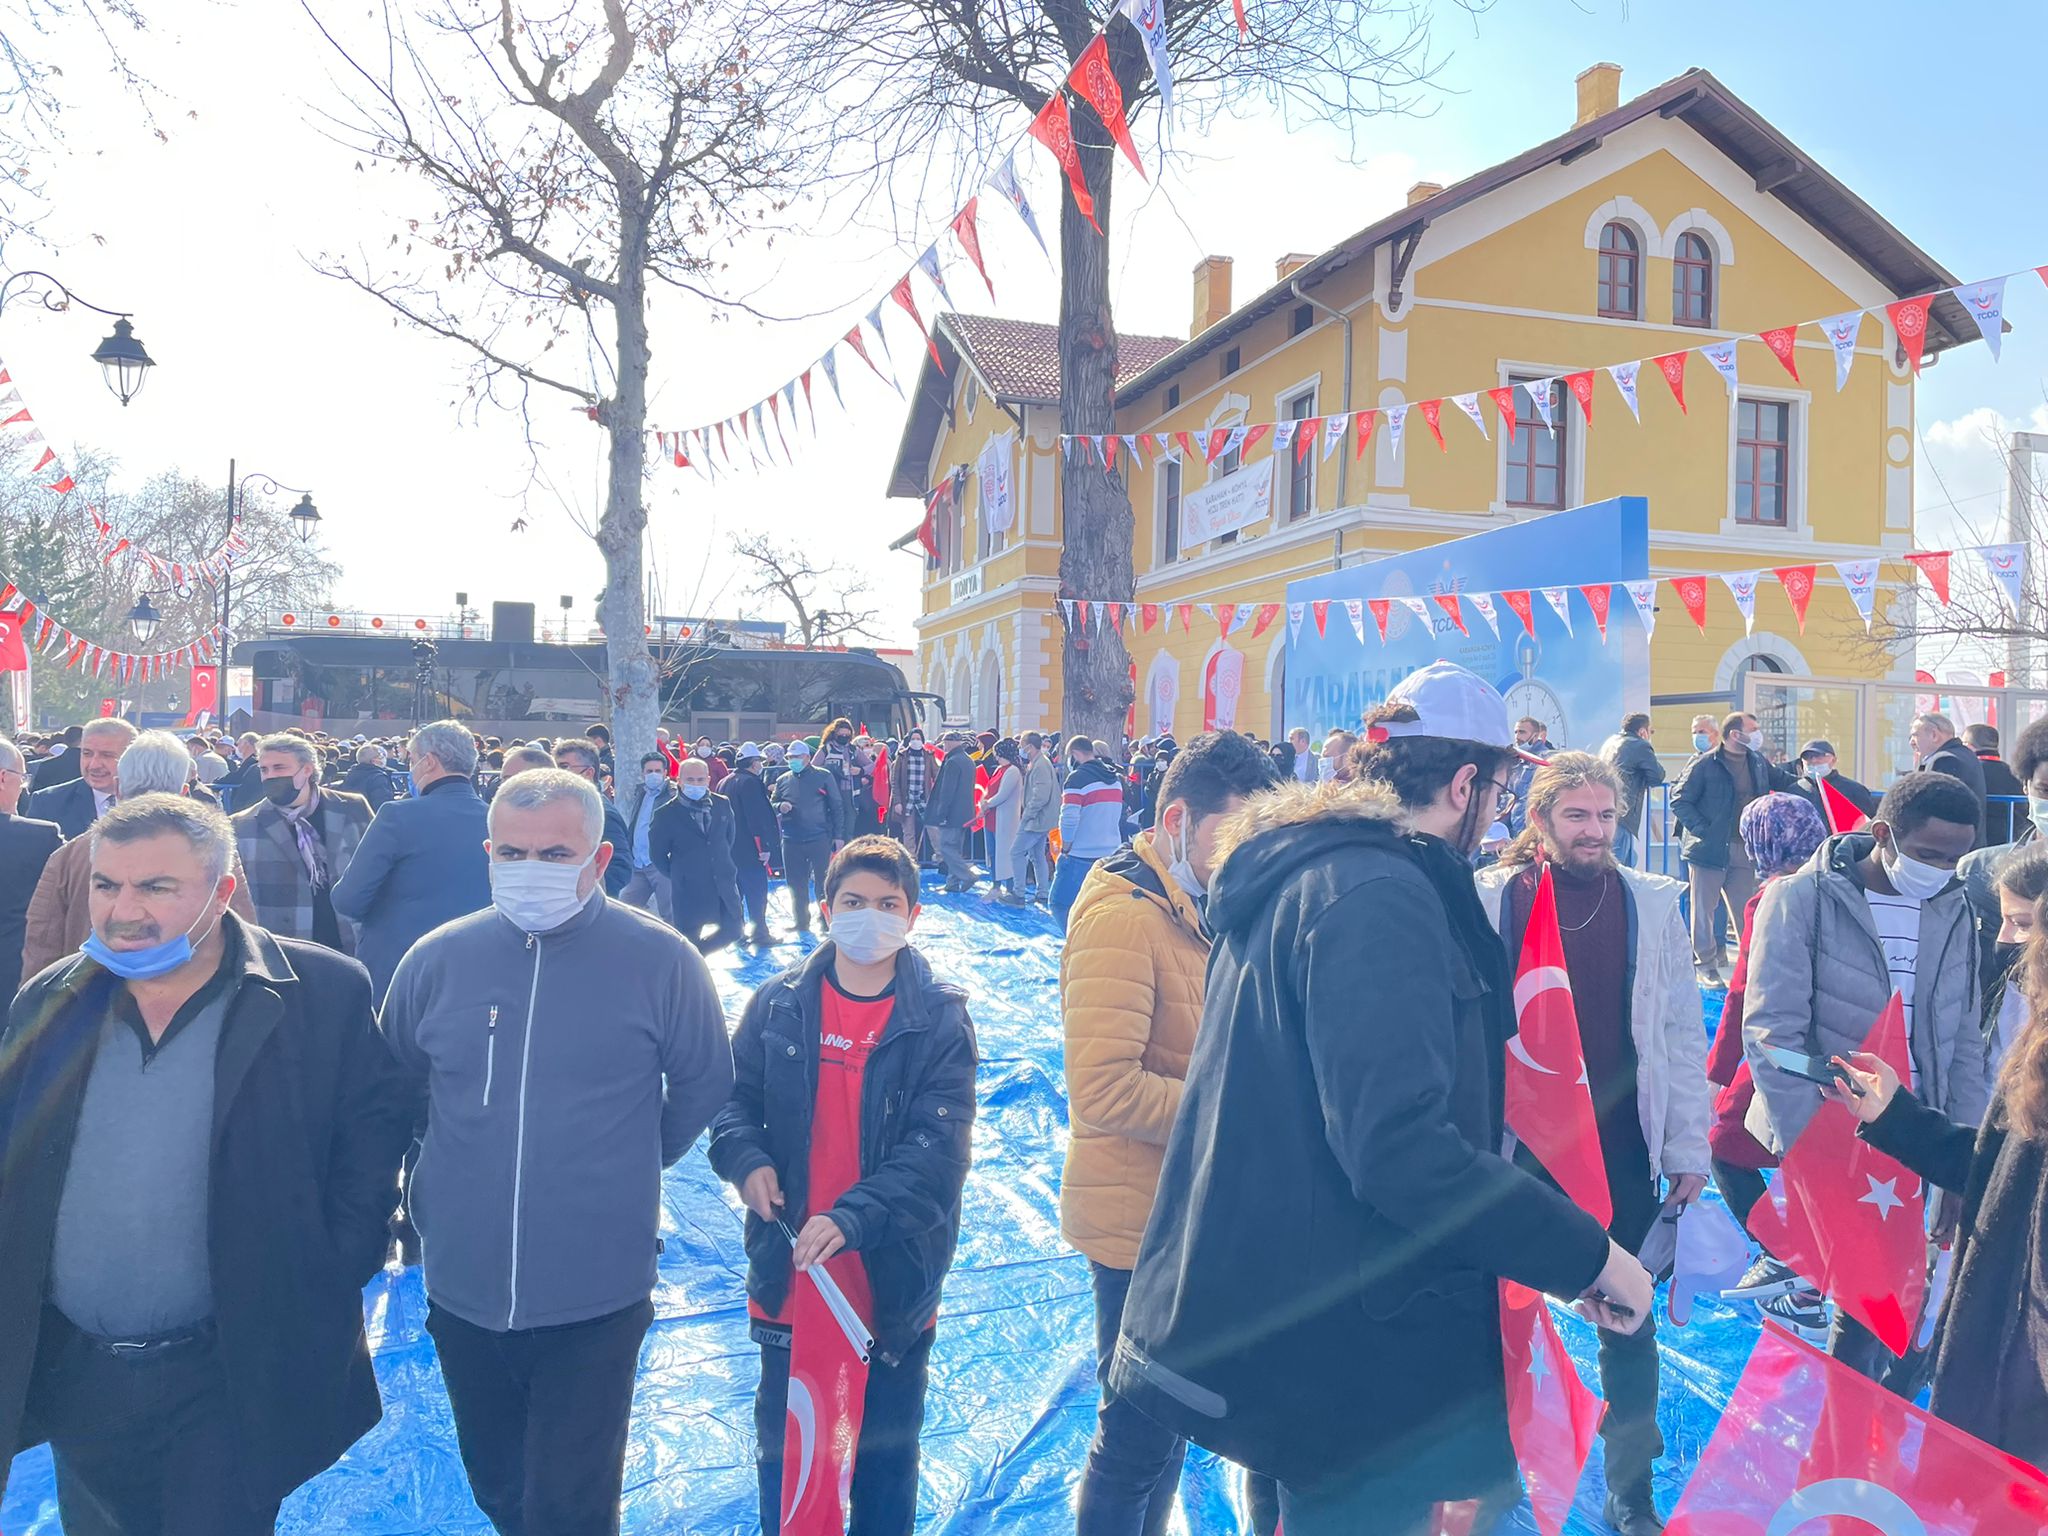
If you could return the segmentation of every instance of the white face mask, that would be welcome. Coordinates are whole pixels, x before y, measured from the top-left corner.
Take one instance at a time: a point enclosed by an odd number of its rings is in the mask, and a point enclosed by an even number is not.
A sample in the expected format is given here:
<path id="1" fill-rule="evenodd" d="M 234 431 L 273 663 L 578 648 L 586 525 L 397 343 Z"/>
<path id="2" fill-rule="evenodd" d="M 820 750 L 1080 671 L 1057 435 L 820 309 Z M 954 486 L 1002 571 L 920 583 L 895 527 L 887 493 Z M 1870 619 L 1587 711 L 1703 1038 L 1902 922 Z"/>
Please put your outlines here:
<path id="1" fill-rule="evenodd" d="M 643 774 L 643 784 L 648 792 L 658 794 L 667 785 L 667 779 L 665 774 L 657 770 L 651 770 Z"/>
<path id="2" fill-rule="evenodd" d="M 1326 782 L 1334 779 L 1336 770 L 1336 763 L 1334 759 L 1327 757 L 1320 757 L 1317 764 L 1317 775 L 1319 781 Z"/>
<path id="3" fill-rule="evenodd" d="M 519 928 L 531 934 L 544 933 L 560 926 L 581 911 L 585 898 L 579 889 L 583 872 L 591 867 L 595 851 L 589 859 L 575 866 L 538 860 L 492 861 L 489 866 L 493 902 L 498 911 Z"/>
<path id="4" fill-rule="evenodd" d="M 1825 778 L 1833 774 L 1836 766 L 1831 762 L 1823 762 L 1815 761 L 1808 764 L 1808 770 L 1811 775 L 1818 778 Z"/>
<path id="5" fill-rule="evenodd" d="M 1913 900 L 1925 901 L 1933 898 L 1949 885 L 1955 877 L 1953 871 L 1940 869 L 1896 852 L 1886 855 L 1880 850 L 1880 860 L 1888 879 L 1899 894 Z"/>
<path id="6" fill-rule="evenodd" d="M 1191 863 L 1191 835 L 1187 814 L 1184 810 L 1181 833 L 1177 843 L 1172 832 L 1163 830 L 1168 861 L 1167 873 L 1186 894 L 1197 901 L 1204 900 L 1208 894 L 1206 884 L 1196 874 Z"/>
<path id="7" fill-rule="evenodd" d="M 893 956 L 907 944 L 909 925 L 905 917 L 876 908 L 864 908 L 832 912 L 828 926 L 829 937 L 845 957 L 859 965 L 875 964 Z"/>
<path id="8" fill-rule="evenodd" d="M 2048 836 L 2048 798 L 2029 797 L 2030 818 L 2043 836 Z"/>

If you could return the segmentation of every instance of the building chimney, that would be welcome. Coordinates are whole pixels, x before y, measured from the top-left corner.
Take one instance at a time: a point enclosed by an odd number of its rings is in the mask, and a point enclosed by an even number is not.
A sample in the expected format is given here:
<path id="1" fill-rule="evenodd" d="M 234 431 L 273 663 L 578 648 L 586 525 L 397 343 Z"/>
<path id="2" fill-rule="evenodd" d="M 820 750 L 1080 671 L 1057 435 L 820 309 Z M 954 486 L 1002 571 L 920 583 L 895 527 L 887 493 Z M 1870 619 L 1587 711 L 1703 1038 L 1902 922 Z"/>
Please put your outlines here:
<path id="1" fill-rule="evenodd" d="M 1314 259 L 1312 255 L 1300 253 L 1290 253 L 1278 258 L 1276 265 L 1276 281 L 1286 281 Z"/>
<path id="2" fill-rule="evenodd" d="M 1590 67 L 1576 77 L 1577 108 L 1575 126 L 1582 126 L 1616 109 L 1620 99 L 1621 66 L 1603 61 Z"/>
<path id="3" fill-rule="evenodd" d="M 1444 188 L 1442 184 L 1428 181 L 1420 181 L 1410 186 L 1406 195 L 1406 204 L 1411 207 L 1442 192 Z"/>
<path id="4" fill-rule="evenodd" d="M 1207 256 L 1194 269 L 1193 296 L 1193 311 L 1190 335 L 1192 339 L 1228 316 L 1232 310 L 1231 289 L 1232 257 Z"/>

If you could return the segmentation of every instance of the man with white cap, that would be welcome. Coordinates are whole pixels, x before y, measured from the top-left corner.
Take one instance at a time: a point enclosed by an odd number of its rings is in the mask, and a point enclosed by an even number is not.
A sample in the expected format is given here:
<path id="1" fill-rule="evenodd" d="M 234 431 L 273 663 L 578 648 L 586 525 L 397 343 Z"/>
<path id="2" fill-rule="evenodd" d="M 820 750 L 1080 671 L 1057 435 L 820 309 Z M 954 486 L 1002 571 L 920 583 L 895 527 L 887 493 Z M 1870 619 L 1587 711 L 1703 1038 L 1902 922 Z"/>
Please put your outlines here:
<path id="1" fill-rule="evenodd" d="M 1508 1423 L 1497 1293 L 1502 1278 L 1572 1301 L 1596 1324 L 1632 1333 L 1648 1314 L 1653 1291 L 1641 1264 L 1570 1200 L 1501 1155 L 1505 1044 L 1515 1030 L 1512 973 L 1474 888 L 1471 866 L 1515 760 L 1513 724 L 1498 692 L 1468 671 L 1440 661 L 1407 678 L 1368 716 L 1354 783 L 1290 784 L 1253 800 L 1218 830 L 1205 918 L 1214 935 L 1202 1022 L 1162 1165 L 1157 1202 L 1137 1257 L 1109 1380 L 1116 1393 L 1169 1429 L 1278 1481 L 1288 1536 L 1353 1536 L 1433 1530 L 1437 1503 L 1481 1501 L 1473 1532 L 1492 1531 L 1521 1494 Z"/>

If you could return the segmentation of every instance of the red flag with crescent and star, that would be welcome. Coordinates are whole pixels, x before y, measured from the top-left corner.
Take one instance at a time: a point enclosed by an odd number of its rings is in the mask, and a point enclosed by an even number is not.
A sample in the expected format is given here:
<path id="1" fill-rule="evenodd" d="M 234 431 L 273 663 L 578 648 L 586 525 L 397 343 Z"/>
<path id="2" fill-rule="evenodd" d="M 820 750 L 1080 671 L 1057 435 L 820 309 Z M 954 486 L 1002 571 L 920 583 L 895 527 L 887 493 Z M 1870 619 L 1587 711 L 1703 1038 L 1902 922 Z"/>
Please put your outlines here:
<path id="1" fill-rule="evenodd" d="M 796 1274 L 790 1304 L 791 1345 L 783 1465 L 781 1527 L 786 1536 L 844 1536 L 850 1511 L 850 1493 L 869 1371 L 810 1275 Z M 863 1317 L 873 1315 L 859 1256 L 842 1252 L 825 1266 Z"/>
<path id="2" fill-rule="evenodd" d="M 1508 1129 L 1526 1145 L 1567 1196 L 1606 1227 L 1614 1216 L 1558 918 L 1552 872 L 1548 862 L 1542 864 L 1521 947 L 1513 992 L 1518 1031 L 1506 1044 L 1505 1116 Z"/>
<path id="3" fill-rule="evenodd" d="M 2036 1536 L 2048 1526 L 2048 1475 L 1922 1410 L 1780 1329 L 1767 1325 L 1666 1529 L 1668 1536 Z"/>
<path id="4" fill-rule="evenodd" d="M 1917 1176 L 1858 1137 L 1855 1115 L 1841 1105 L 1824 1101 L 1784 1158 L 1777 1181 L 1751 1214 L 1750 1233 L 1775 1257 L 1812 1281 L 1843 1310 L 1870 1329 L 1895 1355 L 1904 1356 L 1920 1318 L 1928 1284 L 1924 1186 Z M 1895 992 L 1862 1047 L 1889 1062 L 1904 1085 L 1912 1080 L 1902 997 Z"/>
<path id="5" fill-rule="evenodd" d="M 24 672 L 30 668 L 23 630 L 22 615 L 15 611 L 0 611 L 0 673 Z"/>
<path id="6" fill-rule="evenodd" d="M 1500 1321 L 1510 1436 L 1535 1521 L 1543 1536 L 1561 1536 L 1607 1404 L 1583 1383 L 1558 1333 L 1543 1295 L 1505 1278 L 1500 1283 Z"/>

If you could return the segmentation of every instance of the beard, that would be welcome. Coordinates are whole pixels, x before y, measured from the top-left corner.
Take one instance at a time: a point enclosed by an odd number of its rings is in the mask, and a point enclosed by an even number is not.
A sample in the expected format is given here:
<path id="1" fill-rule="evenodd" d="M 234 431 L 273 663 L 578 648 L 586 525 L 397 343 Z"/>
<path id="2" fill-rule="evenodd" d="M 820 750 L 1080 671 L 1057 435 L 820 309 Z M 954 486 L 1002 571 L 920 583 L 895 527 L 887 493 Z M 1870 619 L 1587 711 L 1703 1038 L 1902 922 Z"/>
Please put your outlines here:
<path id="1" fill-rule="evenodd" d="M 1616 868 L 1613 838 L 1592 839 L 1581 837 L 1565 843 L 1558 842 L 1546 832 L 1542 839 L 1547 860 L 1568 874 L 1591 876 Z"/>

